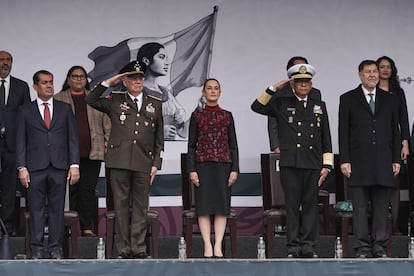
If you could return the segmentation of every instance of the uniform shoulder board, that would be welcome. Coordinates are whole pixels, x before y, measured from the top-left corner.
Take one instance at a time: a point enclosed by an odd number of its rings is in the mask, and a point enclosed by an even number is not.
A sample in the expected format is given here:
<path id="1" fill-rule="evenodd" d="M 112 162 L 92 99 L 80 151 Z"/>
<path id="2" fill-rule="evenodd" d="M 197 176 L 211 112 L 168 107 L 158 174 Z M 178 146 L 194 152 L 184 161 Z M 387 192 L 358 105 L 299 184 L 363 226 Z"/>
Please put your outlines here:
<path id="1" fill-rule="evenodd" d="M 146 96 L 156 100 L 160 101 L 163 100 L 159 97 L 153 95 L 149 95 L 147 94 Z"/>
<path id="2" fill-rule="evenodd" d="M 128 92 L 124 91 L 112 91 L 111 94 L 125 94 Z"/>

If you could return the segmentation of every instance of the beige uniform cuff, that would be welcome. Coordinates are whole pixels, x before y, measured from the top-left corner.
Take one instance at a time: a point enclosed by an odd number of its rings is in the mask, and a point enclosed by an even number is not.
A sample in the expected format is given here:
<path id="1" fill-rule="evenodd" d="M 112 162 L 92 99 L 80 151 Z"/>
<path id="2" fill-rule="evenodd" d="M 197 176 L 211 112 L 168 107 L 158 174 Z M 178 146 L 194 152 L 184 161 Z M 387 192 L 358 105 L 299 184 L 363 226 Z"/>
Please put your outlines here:
<path id="1" fill-rule="evenodd" d="M 265 92 L 262 93 L 257 99 L 257 101 L 263 105 L 267 105 L 267 104 L 270 100 L 272 97 L 272 95 L 271 95 L 265 91 Z"/>
<path id="2" fill-rule="evenodd" d="M 333 167 L 333 161 L 334 157 L 333 153 L 324 153 L 323 156 L 323 165 L 328 165 Z"/>

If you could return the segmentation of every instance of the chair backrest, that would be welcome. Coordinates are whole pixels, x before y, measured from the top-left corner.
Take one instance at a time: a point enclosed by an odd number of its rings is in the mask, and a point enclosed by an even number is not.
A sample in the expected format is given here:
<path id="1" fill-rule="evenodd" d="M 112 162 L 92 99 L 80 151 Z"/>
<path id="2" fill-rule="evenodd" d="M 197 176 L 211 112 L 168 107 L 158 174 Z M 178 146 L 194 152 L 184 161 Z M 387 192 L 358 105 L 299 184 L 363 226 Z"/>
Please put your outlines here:
<path id="1" fill-rule="evenodd" d="M 105 168 L 105 174 L 106 192 L 106 205 L 107 211 L 113 211 L 114 209 L 114 205 L 113 194 L 111 186 L 110 175 L 110 169 L 106 167 Z"/>
<path id="2" fill-rule="evenodd" d="M 181 153 L 181 173 L 182 195 L 182 202 L 183 210 L 190 210 L 195 206 L 194 193 L 193 185 L 191 183 L 189 178 L 189 174 L 187 171 L 187 153 Z"/>
<path id="3" fill-rule="evenodd" d="M 277 208 L 281 207 L 285 205 L 284 194 L 283 189 L 280 178 L 279 161 L 280 155 L 273 153 L 267 153 L 265 154 L 261 154 L 261 172 L 262 192 L 263 204 L 264 210 L 268 210 L 273 208 Z"/>

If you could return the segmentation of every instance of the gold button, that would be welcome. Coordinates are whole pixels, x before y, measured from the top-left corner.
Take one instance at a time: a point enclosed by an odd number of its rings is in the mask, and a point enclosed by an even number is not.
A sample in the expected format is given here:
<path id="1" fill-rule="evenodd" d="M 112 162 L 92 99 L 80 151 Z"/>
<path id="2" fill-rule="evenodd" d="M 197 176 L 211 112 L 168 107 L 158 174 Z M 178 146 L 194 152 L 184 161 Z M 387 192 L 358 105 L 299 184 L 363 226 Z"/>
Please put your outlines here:
<path id="1" fill-rule="evenodd" d="M 134 131 L 135 135 L 139 134 L 138 133 L 138 131 Z"/>
<path id="2" fill-rule="evenodd" d="M 297 146 L 297 148 L 300 148 L 301 146 L 302 145 L 298 143 Z"/>
<path id="3" fill-rule="evenodd" d="M 298 124 L 298 126 L 301 126 L 302 124 L 303 123 L 299 121 Z"/>
<path id="4" fill-rule="evenodd" d="M 140 117 L 140 115 L 141 114 L 137 113 L 137 117 Z"/>
<path id="5" fill-rule="evenodd" d="M 135 140 L 133 140 L 133 143 L 136 144 L 138 142 Z"/>
<path id="6" fill-rule="evenodd" d="M 134 123 L 137 125 L 135 126 L 139 126 L 139 122 Z"/>
<path id="7" fill-rule="evenodd" d="M 314 127 L 314 124 L 312 123 L 311 122 L 310 127 Z"/>
<path id="8" fill-rule="evenodd" d="M 110 147 L 113 148 L 115 146 L 111 144 Z"/>
<path id="9" fill-rule="evenodd" d="M 309 146 L 309 149 L 312 150 L 313 148 L 313 146 Z"/>
<path id="10" fill-rule="evenodd" d="M 313 140 L 314 136 L 313 133 L 312 135 L 311 133 L 310 138 L 312 138 Z"/>
<path id="11" fill-rule="evenodd" d="M 149 155 L 152 155 L 152 152 L 149 152 Z"/>
<path id="12" fill-rule="evenodd" d="M 299 132 L 297 134 L 298 137 L 301 137 L 302 134 Z"/>

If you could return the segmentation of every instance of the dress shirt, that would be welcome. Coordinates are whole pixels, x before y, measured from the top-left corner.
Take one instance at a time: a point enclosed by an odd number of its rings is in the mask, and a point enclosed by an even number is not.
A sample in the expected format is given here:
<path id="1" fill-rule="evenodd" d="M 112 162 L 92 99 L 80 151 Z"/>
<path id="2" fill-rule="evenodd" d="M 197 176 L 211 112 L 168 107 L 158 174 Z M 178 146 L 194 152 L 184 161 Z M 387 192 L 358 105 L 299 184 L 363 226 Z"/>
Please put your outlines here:
<path id="1" fill-rule="evenodd" d="M 139 112 L 142 106 L 143 98 L 143 94 L 141 93 L 136 97 L 132 95 L 129 92 L 128 94 L 129 96 L 133 102 L 135 102 L 134 99 L 137 98 L 138 102 L 137 101 L 138 106 L 138 110 Z"/>
<path id="2" fill-rule="evenodd" d="M 10 89 L 10 76 L 9 74 L 6 78 L 2 79 L 0 79 L 0 81 L 3 80 L 5 80 L 4 84 L 5 92 L 5 106 L 7 106 L 7 102 Z M 1 81 L 0 83 L 1 85 Z"/>
<path id="3" fill-rule="evenodd" d="M 41 114 L 43 121 L 44 119 L 44 111 L 45 107 L 43 103 L 48 103 L 48 108 L 49 106 L 51 121 L 53 118 L 53 98 L 51 98 L 47 101 L 46 102 L 38 98 L 36 99 L 40 114 Z"/>
<path id="4" fill-rule="evenodd" d="M 372 97 L 375 104 L 375 101 L 376 89 L 375 87 L 373 91 L 369 91 L 363 86 L 361 86 L 366 99 L 368 104 L 369 104 L 369 103 L 371 99 L 371 97 L 369 95 L 370 93 L 373 94 L 373 97 Z"/>

